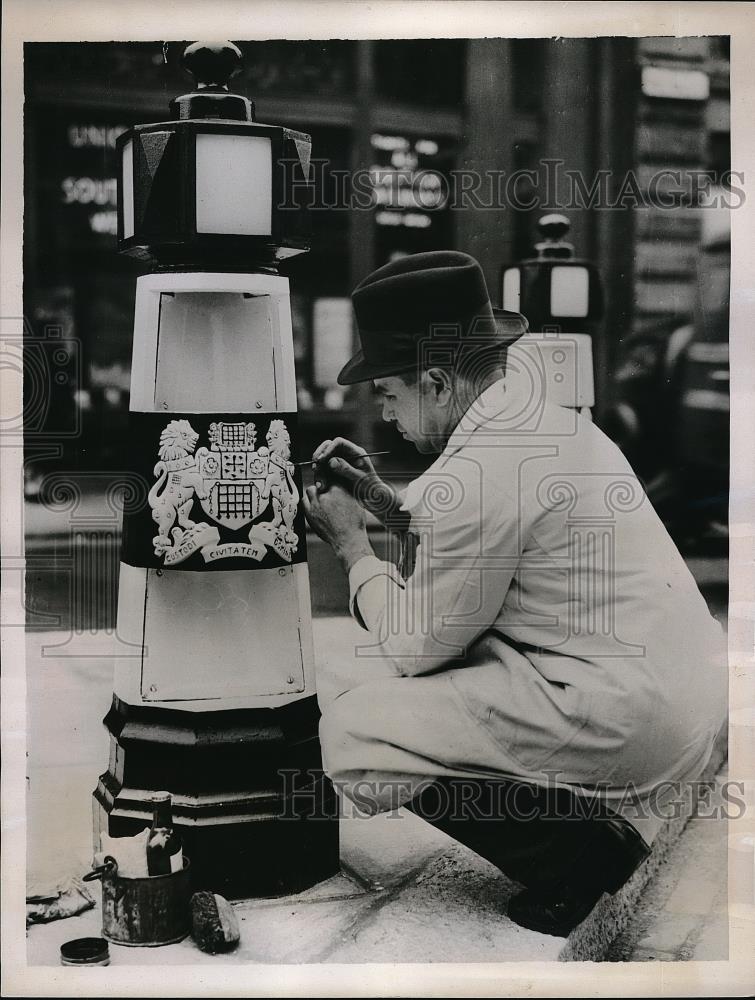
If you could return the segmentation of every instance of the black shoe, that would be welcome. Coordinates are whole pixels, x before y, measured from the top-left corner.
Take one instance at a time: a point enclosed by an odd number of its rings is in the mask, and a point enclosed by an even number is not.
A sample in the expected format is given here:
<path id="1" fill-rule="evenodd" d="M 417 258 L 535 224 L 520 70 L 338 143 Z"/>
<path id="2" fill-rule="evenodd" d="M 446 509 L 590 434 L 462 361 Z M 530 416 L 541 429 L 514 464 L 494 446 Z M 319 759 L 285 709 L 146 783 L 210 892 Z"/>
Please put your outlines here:
<path id="1" fill-rule="evenodd" d="M 605 891 L 612 895 L 622 887 L 651 853 L 651 849 L 632 825 L 627 821 L 620 818 L 602 819 L 600 830 L 601 849 L 595 860 L 603 866 L 603 876 L 598 883 Z"/>
<path id="2" fill-rule="evenodd" d="M 559 899 L 554 893 L 548 894 L 530 889 L 521 892 L 510 900 L 508 908 L 508 916 L 513 922 L 522 927 L 542 933 L 556 936 L 565 937 L 589 915 L 603 894 L 603 890 L 593 890 L 589 895 L 565 895 Z"/>
<path id="3" fill-rule="evenodd" d="M 613 895 L 625 884 L 650 853 L 650 849 L 636 830 L 626 821 L 617 817 L 601 820 L 596 841 L 592 841 L 579 866 L 582 870 L 580 881 L 576 884 L 574 872 L 569 880 L 552 886 L 526 889 L 509 901 L 508 915 L 513 922 L 532 930 L 557 936 L 566 936 L 587 917 L 605 892 Z"/>

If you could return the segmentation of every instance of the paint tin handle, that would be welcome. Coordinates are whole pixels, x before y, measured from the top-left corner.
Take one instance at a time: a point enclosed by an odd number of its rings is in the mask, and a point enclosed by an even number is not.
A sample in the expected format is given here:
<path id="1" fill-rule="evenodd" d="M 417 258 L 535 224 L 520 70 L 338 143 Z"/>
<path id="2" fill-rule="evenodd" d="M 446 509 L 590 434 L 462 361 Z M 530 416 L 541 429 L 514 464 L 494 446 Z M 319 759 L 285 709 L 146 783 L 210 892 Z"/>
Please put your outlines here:
<path id="1" fill-rule="evenodd" d="M 96 867 L 91 871 L 84 875 L 82 880 L 85 882 L 101 879 L 106 872 L 117 877 L 118 868 L 117 861 L 111 856 L 106 856 L 102 865 Z"/>

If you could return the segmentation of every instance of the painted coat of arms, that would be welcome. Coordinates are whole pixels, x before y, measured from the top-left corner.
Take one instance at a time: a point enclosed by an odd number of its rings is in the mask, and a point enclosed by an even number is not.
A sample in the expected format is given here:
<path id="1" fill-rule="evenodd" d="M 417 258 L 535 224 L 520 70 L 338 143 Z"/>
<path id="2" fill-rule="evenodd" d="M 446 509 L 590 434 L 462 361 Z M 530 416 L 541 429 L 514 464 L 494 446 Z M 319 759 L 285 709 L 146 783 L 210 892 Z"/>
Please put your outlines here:
<path id="1" fill-rule="evenodd" d="M 152 540 L 155 554 L 164 557 L 165 566 L 179 564 L 199 549 L 206 563 L 238 557 L 262 561 L 269 548 L 289 563 L 300 541 L 293 527 L 300 495 L 294 481 L 294 465 L 290 462 L 291 442 L 284 420 L 271 419 L 264 445 L 257 448 L 255 423 L 248 422 L 216 422 L 209 425 L 209 447 L 196 448 L 199 437 L 187 419 L 171 419 L 160 435 L 158 460 L 153 470 L 156 480 L 147 497 L 158 531 Z M 246 541 L 220 541 L 220 527 L 237 531 L 251 525 Z M 209 520 L 197 522 L 191 516 L 196 499 Z M 272 510 L 272 520 L 257 520 L 267 510 Z"/>

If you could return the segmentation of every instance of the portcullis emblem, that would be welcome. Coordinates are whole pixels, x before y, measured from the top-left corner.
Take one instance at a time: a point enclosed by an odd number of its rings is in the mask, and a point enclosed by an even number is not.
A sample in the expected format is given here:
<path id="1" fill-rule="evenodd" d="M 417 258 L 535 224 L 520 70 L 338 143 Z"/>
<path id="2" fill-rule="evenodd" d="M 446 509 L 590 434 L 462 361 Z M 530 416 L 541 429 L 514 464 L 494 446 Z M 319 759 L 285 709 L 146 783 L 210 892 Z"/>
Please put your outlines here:
<path id="1" fill-rule="evenodd" d="M 261 562 L 269 548 L 289 563 L 300 542 L 293 528 L 300 498 L 294 480 L 290 436 L 283 420 L 271 419 L 264 445 L 255 450 L 257 434 L 254 423 L 212 422 L 208 434 L 210 446 L 196 449 L 199 437 L 187 419 L 174 419 L 162 430 L 154 475 L 158 478 L 147 497 L 159 532 L 152 540 L 155 554 L 164 557 L 165 566 L 180 564 L 198 549 L 207 563 L 228 558 L 247 558 Z M 221 541 L 220 527 L 236 531 L 251 525 L 246 541 Z M 195 522 L 190 518 L 196 498 L 210 521 Z"/>

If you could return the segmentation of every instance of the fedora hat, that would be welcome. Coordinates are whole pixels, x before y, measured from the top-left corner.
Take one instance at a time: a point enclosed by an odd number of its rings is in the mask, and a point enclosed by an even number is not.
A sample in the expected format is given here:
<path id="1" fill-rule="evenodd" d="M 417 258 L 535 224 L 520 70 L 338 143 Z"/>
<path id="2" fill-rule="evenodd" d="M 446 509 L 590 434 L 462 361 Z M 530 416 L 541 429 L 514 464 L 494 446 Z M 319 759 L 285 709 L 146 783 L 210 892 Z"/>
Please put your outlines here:
<path id="1" fill-rule="evenodd" d="M 397 374 L 416 368 L 421 361 L 423 346 L 434 333 L 445 331 L 460 343 L 466 338 L 475 344 L 505 347 L 519 338 L 528 328 L 527 321 L 521 314 L 492 307 L 480 264 L 470 255 L 455 251 L 432 251 L 402 257 L 385 265 L 366 277 L 352 292 L 352 301 L 362 349 L 342 368 L 337 380 L 340 385 L 347 385 Z"/>

